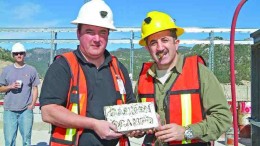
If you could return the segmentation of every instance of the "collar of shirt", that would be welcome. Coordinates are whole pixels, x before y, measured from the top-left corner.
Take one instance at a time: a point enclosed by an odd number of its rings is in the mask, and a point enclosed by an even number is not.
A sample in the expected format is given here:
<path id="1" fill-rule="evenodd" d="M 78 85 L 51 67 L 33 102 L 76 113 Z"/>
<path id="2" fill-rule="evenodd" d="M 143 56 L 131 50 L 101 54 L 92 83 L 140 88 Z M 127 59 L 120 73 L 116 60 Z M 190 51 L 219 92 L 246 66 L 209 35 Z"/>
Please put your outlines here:
<path id="1" fill-rule="evenodd" d="M 87 61 L 84 57 L 79 49 L 79 45 L 77 49 L 77 50 L 74 51 L 75 55 L 79 58 L 80 62 L 82 62 L 84 64 L 89 64 L 93 65 L 93 64 Z M 105 60 L 103 64 L 102 65 L 102 66 L 107 65 L 111 62 L 112 58 L 111 59 L 111 55 L 106 49 L 104 53 L 105 57 Z"/>
<path id="2" fill-rule="evenodd" d="M 178 53 L 178 59 L 176 65 L 177 66 L 174 66 L 171 70 L 171 72 L 175 72 L 180 74 L 182 73 L 182 69 L 184 62 L 184 55 L 183 55 L 180 53 Z M 156 71 L 156 63 L 154 63 L 148 71 L 147 74 L 148 75 L 152 76 L 153 78 L 157 78 Z"/>

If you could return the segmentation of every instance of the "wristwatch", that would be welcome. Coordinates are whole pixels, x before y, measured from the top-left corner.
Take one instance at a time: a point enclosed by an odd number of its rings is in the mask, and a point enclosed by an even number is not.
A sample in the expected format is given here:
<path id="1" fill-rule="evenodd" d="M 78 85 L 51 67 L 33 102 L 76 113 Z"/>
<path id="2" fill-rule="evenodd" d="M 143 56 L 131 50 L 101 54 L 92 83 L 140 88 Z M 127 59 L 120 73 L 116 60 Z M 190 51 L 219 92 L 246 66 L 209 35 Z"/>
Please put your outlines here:
<path id="1" fill-rule="evenodd" d="M 191 128 L 189 127 L 185 127 L 186 131 L 185 129 L 184 136 L 185 141 L 186 140 L 190 140 L 194 138 L 193 132 Z"/>

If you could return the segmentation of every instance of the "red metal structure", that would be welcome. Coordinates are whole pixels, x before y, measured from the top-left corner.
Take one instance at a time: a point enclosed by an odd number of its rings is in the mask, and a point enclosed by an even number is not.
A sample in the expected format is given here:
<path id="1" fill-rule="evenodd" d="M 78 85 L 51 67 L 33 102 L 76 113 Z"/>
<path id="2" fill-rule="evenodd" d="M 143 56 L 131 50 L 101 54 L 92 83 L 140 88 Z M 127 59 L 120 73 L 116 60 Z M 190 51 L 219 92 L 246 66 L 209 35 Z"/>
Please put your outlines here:
<path id="1" fill-rule="evenodd" d="M 234 14 L 231 27 L 230 42 L 230 69 L 231 75 L 230 73 L 231 85 L 232 103 L 233 116 L 233 120 L 234 136 L 234 146 L 238 146 L 238 125 L 236 103 L 236 93 L 235 84 L 236 86 L 235 79 L 236 79 L 235 72 L 235 53 L 234 46 L 235 30 L 237 18 L 240 11 L 240 10 L 244 4 L 247 0 L 241 0 L 236 9 Z"/>

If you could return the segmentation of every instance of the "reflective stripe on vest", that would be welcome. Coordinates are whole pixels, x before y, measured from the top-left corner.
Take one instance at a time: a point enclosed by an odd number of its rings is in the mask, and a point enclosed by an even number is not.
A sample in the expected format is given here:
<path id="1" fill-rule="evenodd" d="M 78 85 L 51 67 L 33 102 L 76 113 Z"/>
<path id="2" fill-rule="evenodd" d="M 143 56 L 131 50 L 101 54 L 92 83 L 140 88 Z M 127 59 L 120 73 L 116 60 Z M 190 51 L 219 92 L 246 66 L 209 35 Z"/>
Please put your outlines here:
<path id="1" fill-rule="evenodd" d="M 82 116 L 86 116 L 87 102 L 87 85 L 85 76 L 83 71 L 79 64 L 75 55 L 73 52 L 69 52 L 61 55 L 60 56 L 64 57 L 67 62 L 69 65 L 71 73 L 70 89 L 68 95 L 66 108 L 70 110 L 72 112 L 78 114 Z M 69 128 L 54 127 L 54 129 L 52 132 L 50 143 L 51 146 L 77 146 L 79 138 L 82 133 L 84 129 L 80 128 L 81 129 Z M 117 80 L 118 79 L 120 78 L 125 84 L 125 80 L 122 72 L 118 65 L 118 61 L 117 61 L 116 57 L 112 56 L 112 60 L 110 64 L 110 71 L 111 71 L 115 87 L 116 90 L 118 95 L 121 99 L 117 99 L 117 104 L 124 104 L 126 101 L 126 94 L 120 95 L 119 90 L 120 86 L 119 88 Z M 122 137 L 122 138 L 119 139 L 120 143 L 124 144 L 119 146 L 128 146 L 126 145 L 125 144 L 128 139 Z"/>
<path id="2" fill-rule="evenodd" d="M 78 63 L 77 59 L 74 53 L 73 52 L 70 52 L 60 55 L 64 57 L 68 64 L 70 68 L 71 74 L 70 86 L 69 91 L 67 97 L 67 103 L 66 108 L 70 110 L 71 112 L 82 115 L 82 116 L 86 116 L 87 94 L 86 96 L 87 90 L 87 88 L 86 79 L 82 69 Z M 52 132 L 50 143 L 51 146 L 60 146 L 77 145 L 78 143 L 78 139 L 81 134 L 83 131 L 83 129 L 67 128 L 58 127 L 54 127 L 54 129 Z"/>
<path id="3" fill-rule="evenodd" d="M 166 95 L 165 100 L 167 104 L 165 109 L 166 113 L 166 123 L 175 123 L 179 125 L 185 126 L 199 122 L 203 119 L 203 115 L 201 103 L 200 88 L 199 76 L 198 63 L 203 63 L 203 59 L 198 56 L 193 56 L 185 58 L 182 73 L 178 75 L 167 94 Z M 155 91 L 153 78 L 147 74 L 148 69 L 152 66 L 151 63 L 145 63 L 141 72 L 138 85 L 138 94 L 142 101 L 146 101 L 141 98 L 147 94 L 155 96 Z M 199 142 L 196 140 L 189 141 L 173 141 L 169 144 L 181 144 L 194 143 Z"/>

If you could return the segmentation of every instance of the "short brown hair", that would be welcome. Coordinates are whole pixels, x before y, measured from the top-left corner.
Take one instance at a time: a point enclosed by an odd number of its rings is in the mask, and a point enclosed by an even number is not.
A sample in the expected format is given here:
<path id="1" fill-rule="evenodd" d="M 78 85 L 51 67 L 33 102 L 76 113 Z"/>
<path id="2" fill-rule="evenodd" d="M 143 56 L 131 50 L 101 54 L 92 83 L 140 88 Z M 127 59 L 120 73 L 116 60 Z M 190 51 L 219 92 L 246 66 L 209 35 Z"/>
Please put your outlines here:
<path id="1" fill-rule="evenodd" d="M 82 24 L 79 23 L 77 26 L 77 31 L 78 29 L 79 33 L 82 27 Z"/>
<path id="2" fill-rule="evenodd" d="M 176 33 L 177 29 L 173 28 L 175 29 L 170 29 L 171 35 L 173 38 L 177 39 L 177 34 Z"/>

